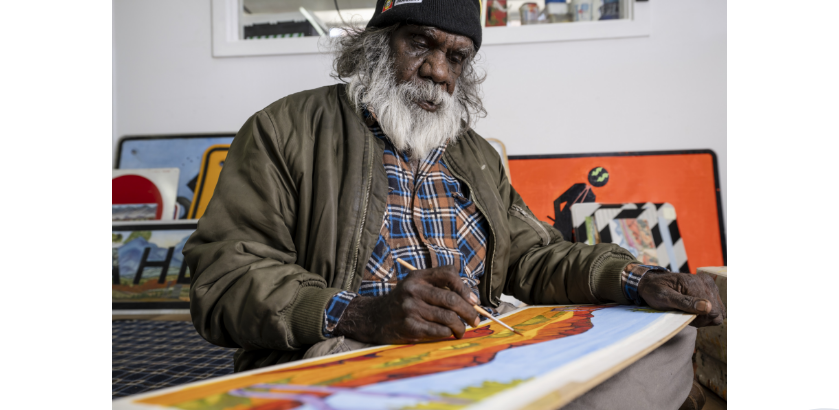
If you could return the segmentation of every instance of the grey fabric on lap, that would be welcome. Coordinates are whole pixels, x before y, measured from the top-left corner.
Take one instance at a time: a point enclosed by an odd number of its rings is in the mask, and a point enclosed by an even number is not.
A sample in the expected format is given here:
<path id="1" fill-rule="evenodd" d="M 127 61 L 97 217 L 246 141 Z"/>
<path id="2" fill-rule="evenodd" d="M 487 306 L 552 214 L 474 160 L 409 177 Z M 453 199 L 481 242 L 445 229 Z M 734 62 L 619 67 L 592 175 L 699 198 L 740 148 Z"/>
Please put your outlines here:
<path id="1" fill-rule="evenodd" d="M 222 348 L 211 344 L 203 339 L 196 331 L 191 322 L 180 321 L 119 320 L 112 322 L 112 399 L 121 397 L 233 373 L 233 363 L 232 356 L 235 349 Z"/>
<path id="2" fill-rule="evenodd" d="M 653 410 L 669 410 L 678 409 L 690 392 L 693 380 L 692 354 L 695 346 L 696 328 L 688 325 L 686 328 L 655 350 L 562 408 L 564 410 L 604 410 L 615 409 L 630 410 L 634 409 Z"/>

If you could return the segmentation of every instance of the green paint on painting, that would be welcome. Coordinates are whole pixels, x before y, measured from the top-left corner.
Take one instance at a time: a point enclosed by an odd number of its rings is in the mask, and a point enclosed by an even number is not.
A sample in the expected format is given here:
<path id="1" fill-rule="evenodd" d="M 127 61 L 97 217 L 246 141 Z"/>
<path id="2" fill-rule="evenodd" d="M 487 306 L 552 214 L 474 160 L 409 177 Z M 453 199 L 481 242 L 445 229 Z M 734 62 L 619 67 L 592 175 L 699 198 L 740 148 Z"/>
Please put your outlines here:
<path id="1" fill-rule="evenodd" d="M 433 395 L 448 398 L 453 398 L 467 400 L 471 402 L 459 403 L 433 402 L 424 402 L 414 406 L 403 407 L 399 410 L 455 410 L 462 409 L 470 405 L 474 402 L 482 400 L 511 388 L 515 387 L 531 379 L 518 380 L 520 379 L 515 379 L 507 383 L 491 381 L 484 381 L 480 386 L 469 386 L 456 393 L 430 393 Z"/>

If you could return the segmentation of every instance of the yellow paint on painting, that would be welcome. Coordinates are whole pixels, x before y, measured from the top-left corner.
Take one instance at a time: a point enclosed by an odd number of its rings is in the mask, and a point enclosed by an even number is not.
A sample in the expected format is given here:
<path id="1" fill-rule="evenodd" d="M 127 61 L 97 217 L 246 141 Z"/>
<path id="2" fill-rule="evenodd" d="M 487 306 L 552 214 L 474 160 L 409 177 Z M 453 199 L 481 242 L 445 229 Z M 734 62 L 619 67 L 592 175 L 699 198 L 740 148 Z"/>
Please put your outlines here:
<path id="1" fill-rule="evenodd" d="M 529 308 L 506 317 L 504 321 L 524 334 L 519 336 L 492 322 L 478 328 L 484 331 L 489 330 L 489 334 L 472 338 L 467 340 L 449 339 L 437 342 L 408 345 L 390 345 L 375 349 L 361 351 L 335 357 L 329 356 L 322 359 L 284 368 L 262 372 L 247 376 L 189 387 L 170 393 L 139 400 L 136 402 L 160 405 L 171 406 L 240 388 L 262 383 L 277 383 L 301 385 L 327 385 L 350 379 L 360 379 L 425 362 L 467 354 L 491 347 L 535 338 L 543 327 L 572 318 L 573 312 L 566 312 L 558 318 L 546 319 L 553 307 L 546 307 L 541 309 Z M 375 357 L 364 360 L 349 360 L 370 355 L 375 353 Z M 544 319 L 535 320 L 534 314 Z M 505 332 L 507 337 L 501 337 Z"/>
<path id="2" fill-rule="evenodd" d="M 461 344 L 455 345 L 441 348 L 440 350 L 459 349 L 464 349 L 470 347 L 478 346 L 478 344 L 474 343 L 465 343 Z"/>
<path id="3" fill-rule="evenodd" d="M 470 386 L 463 389 L 457 393 L 431 393 L 431 395 L 449 398 L 465 399 L 474 402 L 482 400 L 516 386 L 529 380 L 515 379 L 507 383 L 491 381 L 486 381 L 478 386 Z M 404 407 L 399 410 L 459 410 L 473 403 L 460 404 L 441 402 L 425 402 L 414 406 Z"/>

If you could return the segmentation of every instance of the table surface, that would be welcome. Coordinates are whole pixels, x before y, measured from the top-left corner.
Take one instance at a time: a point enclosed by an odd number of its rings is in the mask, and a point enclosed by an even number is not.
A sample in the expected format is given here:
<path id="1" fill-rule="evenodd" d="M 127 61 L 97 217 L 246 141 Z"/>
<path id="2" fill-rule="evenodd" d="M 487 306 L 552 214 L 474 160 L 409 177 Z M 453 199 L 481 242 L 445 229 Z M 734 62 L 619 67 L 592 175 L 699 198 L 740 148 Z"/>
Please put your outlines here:
<path id="1" fill-rule="evenodd" d="M 212 345 L 199 335 L 190 321 L 176 320 L 112 320 L 112 399 L 192 382 L 233 373 L 233 354 L 235 350 Z"/>

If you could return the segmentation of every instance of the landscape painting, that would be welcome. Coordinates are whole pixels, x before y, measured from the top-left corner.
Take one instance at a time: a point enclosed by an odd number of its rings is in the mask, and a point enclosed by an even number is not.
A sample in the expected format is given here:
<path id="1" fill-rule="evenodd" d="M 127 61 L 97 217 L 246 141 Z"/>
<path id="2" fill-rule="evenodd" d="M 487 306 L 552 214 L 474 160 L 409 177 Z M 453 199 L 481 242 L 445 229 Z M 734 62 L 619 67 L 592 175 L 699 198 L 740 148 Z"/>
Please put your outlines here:
<path id="1" fill-rule="evenodd" d="M 184 245 L 197 226 L 192 222 L 185 224 L 114 224 L 112 232 L 112 301 L 115 309 L 124 308 L 148 308 L 159 307 L 163 308 L 188 307 L 190 275 L 188 267 L 184 264 L 182 252 Z"/>
<path id="2" fill-rule="evenodd" d="M 316 410 L 381 409 L 418 410 L 557 408 L 569 402 L 663 343 L 692 321 L 692 315 L 617 305 L 529 306 L 502 316 L 502 320 L 524 335 L 520 336 L 488 320 L 467 331 L 462 340 L 453 338 L 431 343 L 382 346 L 265 368 L 120 399 L 113 402 L 113 409 L 202 409 L 215 410 L 282 409 Z"/>

